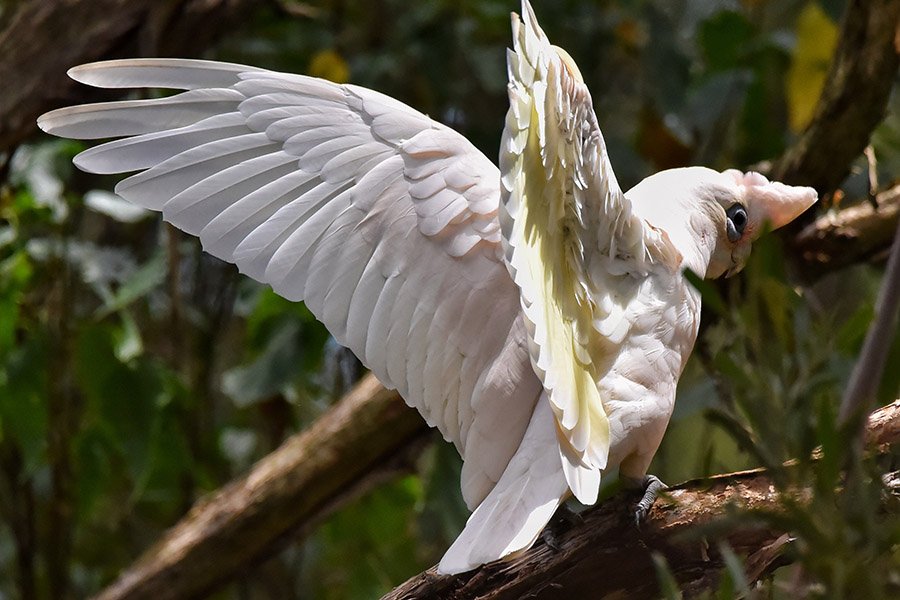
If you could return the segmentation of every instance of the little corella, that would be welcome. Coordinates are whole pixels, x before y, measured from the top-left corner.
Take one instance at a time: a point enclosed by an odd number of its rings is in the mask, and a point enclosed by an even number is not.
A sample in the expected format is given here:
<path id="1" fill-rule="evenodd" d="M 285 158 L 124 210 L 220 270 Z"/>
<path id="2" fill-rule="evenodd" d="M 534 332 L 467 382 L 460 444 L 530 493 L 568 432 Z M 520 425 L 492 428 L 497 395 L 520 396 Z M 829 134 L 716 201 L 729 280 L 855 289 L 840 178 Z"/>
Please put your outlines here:
<path id="1" fill-rule="evenodd" d="M 165 220 L 200 239 L 205 249 L 291 300 L 303 301 L 339 342 L 352 350 L 386 386 L 394 388 L 456 447 L 464 459 L 461 487 L 472 517 L 440 563 L 442 573 L 459 573 L 530 547 L 562 501 L 572 495 L 586 505 L 596 502 L 601 477 L 611 469 L 647 490 L 637 514 L 645 513 L 661 483 L 646 473 L 672 414 L 677 382 L 696 339 L 701 299 L 684 277 L 685 269 L 710 278 L 738 272 L 763 228 L 785 225 L 817 201 L 815 190 L 772 182 L 758 174 L 693 167 L 659 172 L 623 194 L 617 183 L 584 81 L 569 54 L 549 43 L 527 0 L 522 1 L 522 17 L 513 14 L 513 49 L 508 52 L 509 107 L 498 168 L 462 136 L 410 107 L 372 90 L 246 66 L 198 60 L 158 59 L 117 60 L 74 67 L 69 75 L 80 82 L 103 88 L 166 88 L 184 91 L 174 96 L 67 107 L 42 115 L 38 125 L 53 135 L 82 139 L 118 138 L 78 154 L 75 165 L 92 173 L 138 172 L 117 184 L 116 193 L 134 204 L 161 212 Z"/>

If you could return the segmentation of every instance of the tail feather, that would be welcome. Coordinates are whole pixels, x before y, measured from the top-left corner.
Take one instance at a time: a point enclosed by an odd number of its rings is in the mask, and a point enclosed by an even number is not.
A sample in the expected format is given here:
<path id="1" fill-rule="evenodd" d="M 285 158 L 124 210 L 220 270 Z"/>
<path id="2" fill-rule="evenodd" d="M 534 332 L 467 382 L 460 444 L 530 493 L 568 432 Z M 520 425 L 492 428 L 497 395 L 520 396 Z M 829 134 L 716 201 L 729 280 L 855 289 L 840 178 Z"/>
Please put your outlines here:
<path id="1" fill-rule="evenodd" d="M 521 444 L 495 487 L 470 517 L 463 531 L 443 557 L 438 567 L 439 573 L 452 574 L 464 572 L 530 547 L 563 500 L 570 494 L 557 450 L 556 425 L 548 400 L 543 394 L 537 404 Z"/>

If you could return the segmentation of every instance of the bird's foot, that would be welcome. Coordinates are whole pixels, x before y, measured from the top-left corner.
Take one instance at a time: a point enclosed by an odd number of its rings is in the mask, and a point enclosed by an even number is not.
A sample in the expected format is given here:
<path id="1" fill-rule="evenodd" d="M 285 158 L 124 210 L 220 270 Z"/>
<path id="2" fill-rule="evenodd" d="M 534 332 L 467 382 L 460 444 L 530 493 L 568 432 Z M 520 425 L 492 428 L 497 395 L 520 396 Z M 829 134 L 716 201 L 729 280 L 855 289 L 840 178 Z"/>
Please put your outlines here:
<path id="1" fill-rule="evenodd" d="M 645 475 L 642 479 L 635 482 L 643 490 L 643 494 L 635 509 L 635 522 L 638 527 L 644 522 L 653 504 L 661 491 L 667 489 L 668 486 L 662 482 L 659 478 L 654 475 Z"/>
<path id="2" fill-rule="evenodd" d="M 551 526 L 547 526 L 540 532 L 540 538 L 546 545 L 548 547 L 555 552 L 560 551 L 560 541 L 557 535 Z"/>

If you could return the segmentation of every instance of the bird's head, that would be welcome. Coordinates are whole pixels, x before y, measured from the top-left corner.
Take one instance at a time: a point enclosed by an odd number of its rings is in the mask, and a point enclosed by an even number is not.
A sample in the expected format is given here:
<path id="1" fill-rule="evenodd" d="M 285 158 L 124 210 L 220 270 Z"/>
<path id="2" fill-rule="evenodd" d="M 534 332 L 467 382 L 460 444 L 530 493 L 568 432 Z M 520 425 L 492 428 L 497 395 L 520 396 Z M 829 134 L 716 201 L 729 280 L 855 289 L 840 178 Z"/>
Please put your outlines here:
<path id="1" fill-rule="evenodd" d="M 818 196 L 813 188 L 787 185 L 773 181 L 756 172 L 746 173 L 732 169 L 721 173 L 701 166 L 662 171 L 646 179 L 627 193 L 641 217 L 667 233 L 684 258 L 684 266 L 708 278 L 733 275 L 742 269 L 749 255 L 752 243 L 767 229 L 776 229 L 789 223 L 815 203 Z"/>

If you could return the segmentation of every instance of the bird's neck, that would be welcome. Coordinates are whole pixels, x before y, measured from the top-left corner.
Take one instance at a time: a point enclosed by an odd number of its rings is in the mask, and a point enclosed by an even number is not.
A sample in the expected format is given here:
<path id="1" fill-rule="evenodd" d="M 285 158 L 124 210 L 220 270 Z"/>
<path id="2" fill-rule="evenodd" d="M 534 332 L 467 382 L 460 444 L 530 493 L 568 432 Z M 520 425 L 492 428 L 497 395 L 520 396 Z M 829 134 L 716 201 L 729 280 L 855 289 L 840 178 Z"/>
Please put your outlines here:
<path id="1" fill-rule="evenodd" d="M 657 205 L 655 209 L 641 211 L 641 216 L 654 226 L 666 232 L 671 242 L 683 257 L 682 269 L 688 268 L 700 277 L 706 277 L 716 244 L 717 234 L 715 223 L 710 216 L 701 211 L 693 210 L 675 203 Z M 689 219 L 684 217 L 690 215 Z"/>
<path id="2" fill-rule="evenodd" d="M 712 222 L 698 215 L 688 221 L 683 221 L 679 224 L 671 226 L 668 230 L 672 242 L 682 255 L 683 259 L 682 268 L 688 268 L 701 278 L 707 275 L 716 241 L 716 231 Z"/>

